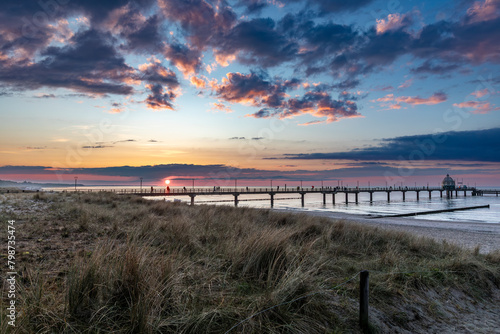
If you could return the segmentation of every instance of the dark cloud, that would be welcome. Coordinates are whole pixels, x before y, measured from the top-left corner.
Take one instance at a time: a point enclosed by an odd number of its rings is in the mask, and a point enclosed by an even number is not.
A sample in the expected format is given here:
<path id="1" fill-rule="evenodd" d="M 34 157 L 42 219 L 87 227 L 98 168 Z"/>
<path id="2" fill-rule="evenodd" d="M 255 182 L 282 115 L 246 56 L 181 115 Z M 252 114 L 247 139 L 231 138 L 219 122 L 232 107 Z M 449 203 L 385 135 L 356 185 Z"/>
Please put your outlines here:
<path id="1" fill-rule="evenodd" d="M 113 38 L 110 34 L 99 32 L 95 30 L 88 30 L 76 34 L 71 39 L 72 43 L 62 47 L 50 47 L 41 53 L 42 58 L 39 62 L 32 64 L 23 61 L 10 65 L 0 66 L 0 80 L 9 84 L 18 89 L 37 89 L 43 87 L 61 87 L 89 93 L 100 94 L 108 93 L 125 95 L 133 93 L 133 88 L 121 82 L 132 74 L 133 70 L 116 51 L 113 46 Z"/>
<path id="2" fill-rule="evenodd" d="M 137 11 L 126 12 L 117 22 L 117 27 L 120 31 L 120 35 L 127 40 L 127 45 L 124 46 L 126 50 L 136 52 L 155 53 L 161 50 L 163 38 L 160 26 L 162 22 L 160 18 L 156 15 L 154 15 L 146 19 Z"/>
<path id="3" fill-rule="evenodd" d="M 243 137 L 232 137 L 228 139 L 232 140 L 244 140 L 247 138 Z"/>
<path id="4" fill-rule="evenodd" d="M 354 11 L 363 7 L 374 1 L 372 0 L 351 0 L 347 1 L 343 0 L 309 0 L 309 3 L 318 5 L 323 13 L 332 13 L 344 11 Z"/>
<path id="5" fill-rule="evenodd" d="M 90 146 L 92 145 L 88 145 L 86 146 L 82 146 L 83 149 L 100 149 L 113 147 L 114 146 L 106 145 L 98 145 Z"/>
<path id="6" fill-rule="evenodd" d="M 456 132 L 455 131 L 436 134 L 429 134 L 399 137 L 388 139 L 383 139 L 380 146 L 357 149 L 351 151 L 328 153 L 294 154 L 288 154 L 283 157 L 287 159 L 342 160 L 380 161 L 389 160 L 414 160 L 418 161 L 453 160 L 495 162 L 500 162 L 500 128 L 492 128 L 494 129 Z"/>
<path id="7" fill-rule="evenodd" d="M 173 110 L 174 108 L 173 102 L 176 98 L 176 94 L 172 91 L 168 90 L 164 90 L 163 86 L 159 84 L 148 84 L 147 87 L 151 92 L 147 97 L 145 101 L 148 107 L 152 109 L 168 109 Z"/>
<path id="8" fill-rule="evenodd" d="M 174 22 L 178 22 L 186 34 L 186 37 L 195 45 L 200 48 L 204 48 L 213 36 L 223 34 L 232 27 L 236 19 L 236 15 L 230 7 L 226 5 L 224 1 L 219 2 L 218 6 L 214 6 L 209 2 L 202 0 L 185 0 L 181 1 L 173 0 L 159 0 L 158 3 L 165 17 Z"/>
<path id="9" fill-rule="evenodd" d="M 421 73 L 438 74 L 444 74 L 457 69 L 460 67 L 458 64 L 448 64 L 450 65 L 444 64 L 443 65 L 437 64 L 433 64 L 432 60 L 427 60 L 421 65 L 411 70 L 412 73 L 421 74 Z"/>
<path id="10" fill-rule="evenodd" d="M 294 60 L 298 52 L 298 44 L 293 41 L 288 39 L 275 29 L 275 22 L 270 18 L 259 18 L 248 21 L 244 21 L 238 24 L 226 34 L 221 36 L 215 41 L 217 49 L 217 53 L 221 55 L 230 55 L 237 54 L 239 61 L 245 64 L 257 64 L 264 67 L 276 66 L 288 61 Z"/>
<path id="11" fill-rule="evenodd" d="M 41 94 L 43 95 L 39 95 L 35 96 L 35 98 L 46 99 L 52 98 L 56 98 L 56 95 L 52 94 Z"/>
<path id="12" fill-rule="evenodd" d="M 96 168 L 54 169 L 50 167 L 34 166 L 0 166 L 0 175 L 4 178 L 8 178 L 9 174 L 23 175 L 53 175 L 54 179 L 60 179 L 64 175 L 69 178 L 75 175 L 86 175 L 85 179 L 90 181 L 92 175 L 96 175 L 96 182 L 103 183 L 103 176 L 114 177 L 143 178 L 145 182 L 152 181 L 157 182 L 171 176 L 176 175 L 170 180 L 187 181 L 191 182 L 193 178 L 203 181 L 218 184 L 219 181 L 232 181 L 236 178 L 240 180 L 259 180 L 306 181 L 316 182 L 334 180 L 341 178 L 348 178 L 376 176 L 398 175 L 398 168 L 380 164 L 352 166 L 336 169 L 308 170 L 301 169 L 291 170 L 266 170 L 250 168 L 241 168 L 218 164 L 214 165 L 170 164 L 166 165 L 140 166 L 123 166 Z M 413 175 L 444 175 L 450 171 L 448 166 L 415 170 Z M 476 174 L 480 172 L 487 174 L 495 174 L 499 171 L 486 167 L 482 169 L 454 169 L 454 174 Z M 294 164 L 285 167 L 296 167 Z"/>
<path id="13" fill-rule="evenodd" d="M 172 110 L 175 109 L 173 103 L 177 95 L 175 91 L 180 85 L 176 75 L 173 71 L 164 67 L 160 62 L 153 58 L 151 63 L 145 64 L 139 67 L 142 73 L 142 80 L 147 82 L 146 87 L 150 92 L 145 101 L 148 108 L 160 110 L 163 109 L 168 109 Z"/>
<path id="14" fill-rule="evenodd" d="M 254 14 L 262 12 L 260 11 L 269 5 L 268 4 L 266 0 L 239 0 L 237 4 L 246 8 L 246 12 L 250 14 Z"/>
<path id="15" fill-rule="evenodd" d="M 173 43 L 165 46 L 163 52 L 164 56 L 169 60 L 171 64 L 175 66 L 185 75 L 193 75 L 197 73 L 200 69 L 202 65 L 202 60 L 201 62 L 202 55 L 200 50 L 196 49 L 192 49 L 182 44 L 178 43 Z"/>

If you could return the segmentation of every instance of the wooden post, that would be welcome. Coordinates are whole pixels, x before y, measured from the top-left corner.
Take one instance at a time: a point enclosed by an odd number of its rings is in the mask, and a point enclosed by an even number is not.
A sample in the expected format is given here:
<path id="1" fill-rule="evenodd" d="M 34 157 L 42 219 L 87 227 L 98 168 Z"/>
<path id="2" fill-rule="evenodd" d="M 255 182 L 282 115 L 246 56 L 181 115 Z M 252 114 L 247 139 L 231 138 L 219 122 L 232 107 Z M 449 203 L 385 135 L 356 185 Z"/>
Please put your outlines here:
<path id="1" fill-rule="evenodd" d="M 373 192 L 370 192 L 370 202 L 373 202 Z"/>
<path id="2" fill-rule="evenodd" d="M 332 204 L 335 205 L 335 198 L 336 192 L 332 193 Z"/>
<path id="3" fill-rule="evenodd" d="M 405 201 L 405 195 L 406 191 L 402 191 L 403 201 Z"/>
<path id="4" fill-rule="evenodd" d="M 195 196 L 193 193 L 191 196 L 190 194 L 191 200 L 191 205 L 194 205 L 194 200 Z"/>
<path id="5" fill-rule="evenodd" d="M 304 192 L 300 193 L 301 195 L 301 206 L 304 207 L 305 203 L 305 193 Z"/>
<path id="6" fill-rule="evenodd" d="M 237 206 L 238 204 L 238 198 L 239 194 L 235 193 L 234 194 L 234 205 Z"/>
<path id="7" fill-rule="evenodd" d="M 275 206 L 274 205 L 274 193 L 270 193 L 271 201 L 271 207 Z"/>
<path id="8" fill-rule="evenodd" d="M 368 313 L 369 297 L 369 273 L 366 269 L 360 272 L 360 303 L 359 316 L 360 326 L 363 331 L 367 333 L 369 321 Z"/>
<path id="9" fill-rule="evenodd" d="M 345 195 L 345 203 L 348 204 L 348 193 L 346 190 Z"/>
<path id="10" fill-rule="evenodd" d="M 355 203 L 358 204 L 358 192 L 356 192 L 355 195 Z"/>
<path id="11" fill-rule="evenodd" d="M 323 205 L 326 205 L 326 194 L 327 193 L 323 192 Z"/>

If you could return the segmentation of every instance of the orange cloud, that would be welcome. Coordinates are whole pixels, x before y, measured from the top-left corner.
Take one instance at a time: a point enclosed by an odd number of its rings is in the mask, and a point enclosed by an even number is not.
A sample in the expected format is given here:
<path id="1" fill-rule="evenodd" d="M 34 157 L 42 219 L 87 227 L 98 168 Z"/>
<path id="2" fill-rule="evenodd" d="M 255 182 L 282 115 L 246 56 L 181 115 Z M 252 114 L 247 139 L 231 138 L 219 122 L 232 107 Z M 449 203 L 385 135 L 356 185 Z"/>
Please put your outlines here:
<path id="1" fill-rule="evenodd" d="M 212 110 L 225 112 L 226 113 L 231 113 L 234 111 L 231 108 L 221 103 L 212 103 Z"/>
<path id="2" fill-rule="evenodd" d="M 197 88 L 205 88 L 206 86 L 206 81 L 204 79 L 193 76 L 190 80 L 191 84 L 195 86 Z"/>

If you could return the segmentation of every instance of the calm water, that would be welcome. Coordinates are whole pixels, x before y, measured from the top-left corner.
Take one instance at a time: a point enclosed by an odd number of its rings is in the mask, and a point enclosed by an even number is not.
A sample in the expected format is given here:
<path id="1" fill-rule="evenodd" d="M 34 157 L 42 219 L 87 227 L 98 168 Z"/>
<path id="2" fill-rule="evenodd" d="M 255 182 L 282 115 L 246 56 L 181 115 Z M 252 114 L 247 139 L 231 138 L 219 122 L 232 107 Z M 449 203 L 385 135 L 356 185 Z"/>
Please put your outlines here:
<path id="1" fill-rule="evenodd" d="M 295 211 L 307 211 L 338 212 L 362 215 L 386 215 L 446 209 L 461 207 L 476 206 L 489 204 L 491 208 L 433 214 L 413 217 L 411 219 L 478 222 L 479 223 L 500 223 L 500 197 L 489 195 L 473 197 L 469 193 L 467 197 L 463 197 L 463 192 L 459 193 L 459 197 L 450 199 L 439 197 L 439 192 L 432 192 L 432 199 L 428 199 L 428 192 L 420 191 L 420 200 L 417 202 L 415 192 L 407 191 L 406 196 L 406 201 L 403 202 L 401 193 L 394 190 L 391 194 L 391 202 L 387 203 L 387 193 L 374 193 L 373 202 L 369 203 L 369 193 L 359 193 L 359 204 L 354 204 L 354 194 L 348 195 L 351 203 L 345 204 L 345 195 L 341 193 L 336 195 L 336 204 L 332 205 L 332 195 L 327 195 L 326 200 L 327 204 L 323 206 L 323 199 L 322 194 L 305 194 L 305 206 L 301 207 L 300 194 L 281 194 L 275 195 L 274 208 Z M 263 194 L 239 195 L 239 207 L 270 208 L 270 196 Z M 230 195 L 199 195 L 194 199 L 196 204 L 234 205 L 234 196 Z M 166 197 L 150 197 L 155 200 L 179 200 L 185 202 L 190 202 L 189 196 L 172 196 Z M 117 189 L 119 187 L 80 187 L 79 190 L 112 188 Z M 137 189 L 137 187 L 121 187 L 118 189 Z M 64 190 L 60 188 L 56 190 Z"/>

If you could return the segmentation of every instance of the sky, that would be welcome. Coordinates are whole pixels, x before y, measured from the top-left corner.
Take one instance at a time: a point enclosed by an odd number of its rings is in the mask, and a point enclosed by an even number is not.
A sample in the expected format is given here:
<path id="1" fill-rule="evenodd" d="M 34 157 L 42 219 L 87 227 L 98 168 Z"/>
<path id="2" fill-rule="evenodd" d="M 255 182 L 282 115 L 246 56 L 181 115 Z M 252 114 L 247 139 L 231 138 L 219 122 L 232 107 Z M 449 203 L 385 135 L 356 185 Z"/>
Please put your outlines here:
<path id="1" fill-rule="evenodd" d="M 0 179 L 18 181 L 72 183 L 75 176 L 82 185 L 138 185 L 141 177 L 145 185 L 162 185 L 167 178 L 173 186 L 196 185 L 257 185 L 273 184 L 335 185 L 438 185 L 447 173 L 464 184 L 500 187 L 500 0 L 461 1 L 295 0 L 288 1 L 268 0 L 110 0 L 42 0 L 38 1 L 10 0 L 0 2 Z"/>

